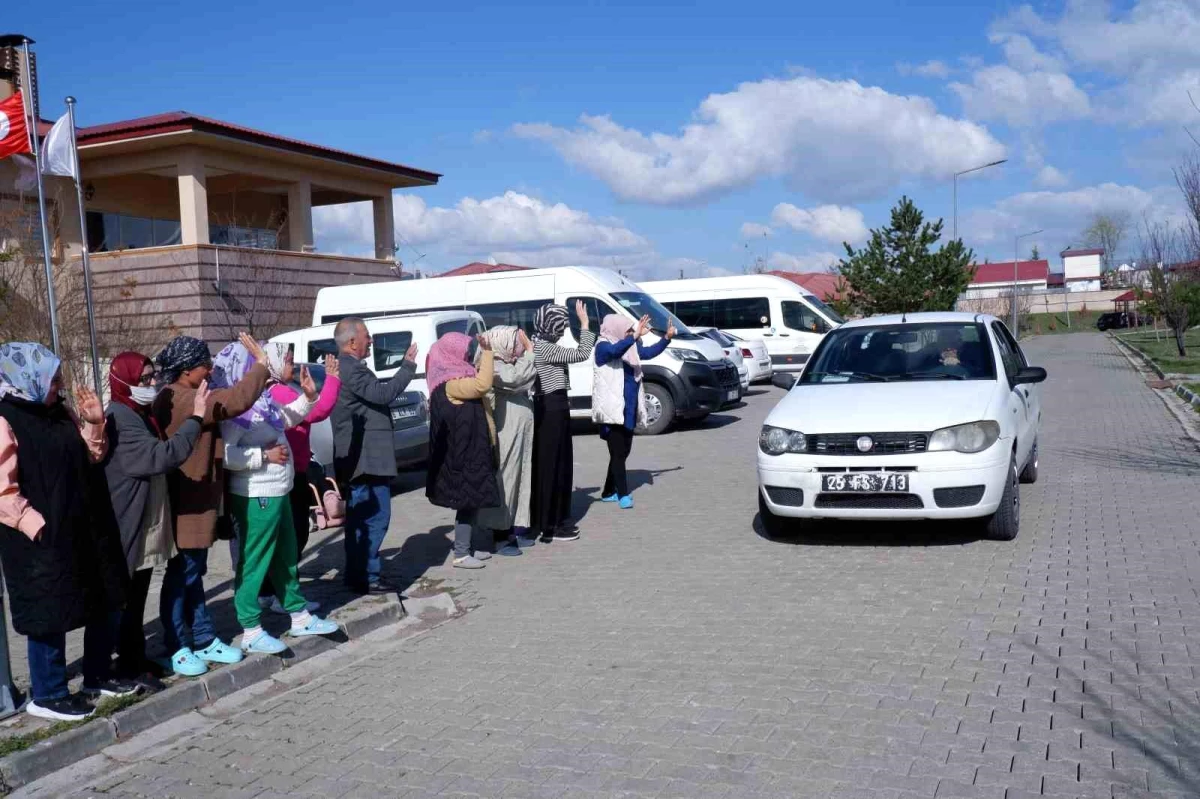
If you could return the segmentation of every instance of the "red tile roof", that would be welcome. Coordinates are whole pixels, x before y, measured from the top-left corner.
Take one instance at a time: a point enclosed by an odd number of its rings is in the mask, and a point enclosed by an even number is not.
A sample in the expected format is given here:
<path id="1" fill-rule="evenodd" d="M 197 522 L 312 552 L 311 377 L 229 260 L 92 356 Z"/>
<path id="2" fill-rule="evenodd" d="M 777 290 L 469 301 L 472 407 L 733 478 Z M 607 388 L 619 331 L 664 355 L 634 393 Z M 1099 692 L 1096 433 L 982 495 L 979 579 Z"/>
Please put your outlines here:
<path id="1" fill-rule="evenodd" d="M 1060 253 L 1060 257 L 1097 255 L 1104 255 L 1106 251 L 1102 248 L 1091 248 L 1089 249 L 1071 249 L 1065 250 Z"/>
<path id="2" fill-rule="evenodd" d="M 1112 300 L 1112 302 L 1117 303 L 1130 302 L 1138 300 L 1137 293 L 1133 290 L 1129 290 L 1119 295 Z"/>
<path id="3" fill-rule="evenodd" d="M 249 128 L 183 111 L 179 111 L 77 129 L 77 140 L 81 148 L 97 144 L 136 139 L 160 134 L 188 131 L 209 133 L 265 146 L 270 146 L 312 156 L 327 158 L 349 164 L 392 173 L 431 184 L 437 183 L 441 174 L 381 160 Z M 48 133 L 50 123 L 43 120 L 38 127 Z"/>
<path id="4" fill-rule="evenodd" d="M 460 267 L 456 268 L 436 276 L 437 277 L 459 276 L 485 274 L 514 271 L 518 271 L 530 269 L 529 267 L 507 264 L 494 264 L 478 262 L 473 262 Z"/>
<path id="5" fill-rule="evenodd" d="M 802 273 L 777 270 L 766 273 L 787 279 L 799 285 L 809 291 L 823 301 L 836 300 L 842 297 L 839 288 L 842 278 L 836 274 L 825 272 Z"/>
<path id="6" fill-rule="evenodd" d="M 974 275 L 970 285 L 994 284 L 999 283 L 1012 283 L 1014 279 L 1014 262 L 1000 262 L 977 265 L 973 265 Z M 1016 278 L 1018 282 L 1028 281 L 1047 280 L 1049 273 L 1049 265 L 1047 260 L 1019 261 L 1016 270 Z"/>

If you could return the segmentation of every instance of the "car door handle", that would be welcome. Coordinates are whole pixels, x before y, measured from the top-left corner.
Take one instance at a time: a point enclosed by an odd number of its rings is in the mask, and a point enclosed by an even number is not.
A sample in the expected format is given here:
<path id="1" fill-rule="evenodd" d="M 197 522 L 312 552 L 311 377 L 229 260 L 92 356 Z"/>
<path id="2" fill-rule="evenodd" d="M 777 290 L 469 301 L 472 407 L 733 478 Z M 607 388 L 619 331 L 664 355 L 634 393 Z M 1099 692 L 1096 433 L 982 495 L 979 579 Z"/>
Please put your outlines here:
<path id="1" fill-rule="evenodd" d="M 777 334 L 781 337 L 790 337 L 790 334 L 784 333 L 780 333 L 782 334 Z"/>

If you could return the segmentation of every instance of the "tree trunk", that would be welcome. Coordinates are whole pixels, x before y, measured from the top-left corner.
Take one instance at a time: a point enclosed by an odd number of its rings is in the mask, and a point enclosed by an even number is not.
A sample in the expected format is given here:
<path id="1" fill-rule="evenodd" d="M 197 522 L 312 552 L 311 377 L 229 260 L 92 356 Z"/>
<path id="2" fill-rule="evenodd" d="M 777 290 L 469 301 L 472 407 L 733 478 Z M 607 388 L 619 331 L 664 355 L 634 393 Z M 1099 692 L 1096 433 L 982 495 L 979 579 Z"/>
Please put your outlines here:
<path id="1" fill-rule="evenodd" d="M 1186 328 L 1176 328 L 1174 332 L 1179 356 L 1182 357 L 1186 357 L 1186 345 L 1185 340 Z"/>

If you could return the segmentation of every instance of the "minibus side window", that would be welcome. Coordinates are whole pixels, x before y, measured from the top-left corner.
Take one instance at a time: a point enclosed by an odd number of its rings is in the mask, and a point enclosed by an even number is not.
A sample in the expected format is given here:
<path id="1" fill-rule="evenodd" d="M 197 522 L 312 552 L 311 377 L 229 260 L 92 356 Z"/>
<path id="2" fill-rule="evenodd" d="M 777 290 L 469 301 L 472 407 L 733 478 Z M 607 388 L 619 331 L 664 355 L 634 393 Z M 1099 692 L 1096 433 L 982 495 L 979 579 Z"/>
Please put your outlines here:
<path id="1" fill-rule="evenodd" d="M 807 305 L 798 301 L 783 301 L 781 304 L 782 308 L 783 322 L 785 327 L 793 330 L 823 334 L 829 331 L 828 323 Z"/>
<path id="2" fill-rule="evenodd" d="M 396 332 L 372 334 L 372 347 L 376 372 L 400 368 L 404 360 L 408 349 L 412 342 L 412 331 L 396 331 Z"/>
<path id="3" fill-rule="evenodd" d="M 600 325 L 606 315 L 617 313 L 606 303 L 593 297 L 581 297 L 569 297 L 566 303 L 569 313 L 569 323 L 572 334 L 576 342 L 578 342 L 581 330 L 579 320 L 575 313 L 576 301 L 583 300 L 589 319 L 589 327 L 592 332 L 598 333 Z"/>
<path id="4" fill-rule="evenodd" d="M 325 356 L 330 355 L 338 357 L 339 351 L 333 338 L 325 339 L 315 340 L 308 342 L 307 357 L 307 362 L 317 364 L 322 363 Z"/>
<path id="5" fill-rule="evenodd" d="M 475 311 L 481 315 L 487 328 L 502 325 L 511 325 L 519 327 L 532 337 L 534 333 L 534 320 L 538 309 L 552 299 L 540 300 L 486 304 L 468 306 L 467 310 Z"/>
<path id="6" fill-rule="evenodd" d="M 765 297 L 748 297 L 746 298 L 731 298 L 719 299 L 714 302 L 714 314 L 715 322 L 712 326 L 722 329 L 756 329 L 770 326 L 770 313 L 769 300 Z"/>
<path id="7" fill-rule="evenodd" d="M 677 301 L 673 310 L 674 314 L 689 327 L 716 327 L 713 300 L 705 299 L 706 300 Z"/>

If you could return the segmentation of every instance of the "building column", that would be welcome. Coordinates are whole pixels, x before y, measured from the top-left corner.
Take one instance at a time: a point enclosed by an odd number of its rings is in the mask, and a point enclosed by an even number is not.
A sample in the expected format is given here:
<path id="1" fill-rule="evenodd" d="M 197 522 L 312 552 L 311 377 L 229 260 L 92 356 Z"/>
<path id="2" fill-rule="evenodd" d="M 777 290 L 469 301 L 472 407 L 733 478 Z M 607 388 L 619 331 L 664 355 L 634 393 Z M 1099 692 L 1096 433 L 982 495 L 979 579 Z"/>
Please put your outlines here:
<path id="1" fill-rule="evenodd" d="M 313 248 L 312 197 L 311 182 L 304 180 L 288 185 L 288 249 L 297 252 L 311 252 Z"/>
<path id="2" fill-rule="evenodd" d="M 205 168 L 199 153 L 195 151 L 187 151 L 177 164 L 180 208 L 181 240 L 183 245 L 210 244 L 210 238 Z"/>
<path id="3" fill-rule="evenodd" d="M 394 218 L 393 213 L 393 197 L 390 190 L 386 195 L 372 199 L 376 259 L 391 260 L 395 254 Z"/>

